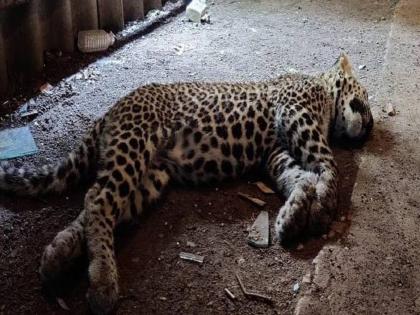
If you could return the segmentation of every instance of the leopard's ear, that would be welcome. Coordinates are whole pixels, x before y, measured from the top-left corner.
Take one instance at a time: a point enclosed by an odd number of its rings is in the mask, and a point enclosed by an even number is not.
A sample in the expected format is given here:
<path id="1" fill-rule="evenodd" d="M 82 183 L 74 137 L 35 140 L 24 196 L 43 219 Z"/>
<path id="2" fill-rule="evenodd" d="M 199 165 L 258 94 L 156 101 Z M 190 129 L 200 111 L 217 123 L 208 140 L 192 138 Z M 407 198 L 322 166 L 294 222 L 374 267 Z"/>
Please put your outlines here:
<path id="1" fill-rule="evenodd" d="M 340 54 L 340 56 L 337 61 L 337 65 L 338 69 L 342 71 L 346 74 L 348 75 L 352 75 L 353 73 L 353 69 L 351 64 L 349 58 L 346 53 L 345 54 L 344 52 Z"/>

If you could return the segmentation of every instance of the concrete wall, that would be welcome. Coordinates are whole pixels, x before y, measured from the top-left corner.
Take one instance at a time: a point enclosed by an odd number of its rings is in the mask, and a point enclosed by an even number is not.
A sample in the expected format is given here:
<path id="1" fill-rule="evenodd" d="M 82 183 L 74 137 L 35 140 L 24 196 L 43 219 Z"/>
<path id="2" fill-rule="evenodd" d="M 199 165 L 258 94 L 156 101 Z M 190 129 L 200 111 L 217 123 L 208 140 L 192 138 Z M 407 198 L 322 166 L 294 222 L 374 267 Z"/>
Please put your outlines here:
<path id="1" fill-rule="evenodd" d="M 72 52 L 75 48 L 76 36 L 79 30 L 94 29 L 100 29 L 111 30 L 115 32 L 121 30 L 126 22 L 144 18 L 145 13 L 152 9 L 161 9 L 163 0 L 26 0 L 0 0 L 0 96 L 11 91 L 14 80 L 18 77 L 42 70 L 44 51 L 52 49 L 59 49 L 65 52 Z"/>

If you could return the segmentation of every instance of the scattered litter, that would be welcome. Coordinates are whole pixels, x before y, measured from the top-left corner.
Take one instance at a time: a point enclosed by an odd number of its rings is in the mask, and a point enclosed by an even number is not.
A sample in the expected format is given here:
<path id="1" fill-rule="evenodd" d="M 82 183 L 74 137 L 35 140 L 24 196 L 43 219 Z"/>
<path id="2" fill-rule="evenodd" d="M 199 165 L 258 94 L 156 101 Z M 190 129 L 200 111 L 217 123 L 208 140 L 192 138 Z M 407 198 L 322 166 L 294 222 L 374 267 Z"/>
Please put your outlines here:
<path id="1" fill-rule="evenodd" d="M 210 24 L 211 22 L 209 14 L 204 14 L 201 18 L 201 20 L 200 18 L 201 23 L 205 23 Z"/>
<path id="2" fill-rule="evenodd" d="M 285 70 L 289 73 L 294 74 L 298 73 L 298 70 L 294 68 L 290 67 Z"/>
<path id="3" fill-rule="evenodd" d="M 235 300 L 236 298 L 235 296 L 229 289 L 225 288 L 224 291 L 228 297 L 232 300 Z"/>
<path id="4" fill-rule="evenodd" d="M 193 262 L 198 262 L 196 263 L 202 264 L 204 260 L 204 256 L 196 255 L 191 253 L 181 252 L 180 252 L 179 256 L 181 259 Z"/>
<path id="5" fill-rule="evenodd" d="M 40 113 L 36 110 L 30 110 L 32 111 L 27 111 L 21 114 L 20 116 L 23 118 L 34 117 L 38 115 Z"/>
<path id="6" fill-rule="evenodd" d="M 358 68 L 360 70 L 364 70 L 366 67 L 366 65 L 359 65 Z"/>
<path id="7" fill-rule="evenodd" d="M 185 46 L 184 44 L 180 44 L 176 46 L 175 47 L 175 53 L 178 55 L 182 55 L 185 51 Z"/>
<path id="8" fill-rule="evenodd" d="M 78 34 L 78 47 L 81 52 L 86 53 L 97 52 L 106 50 L 115 43 L 115 35 L 111 32 L 107 33 L 106 31 L 102 30 L 89 30 L 85 31 L 80 31 Z"/>
<path id="9" fill-rule="evenodd" d="M 53 86 L 48 83 L 46 83 L 42 85 L 39 89 L 40 92 L 46 94 L 50 94 L 53 87 Z"/>
<path id="10" fill-rule="evenodd" d="M 302 283 L 308 284 L 311 283 L 311 274 L 310 272 L 306 274 L 305 274 L 302 279 Z"/>
<path id="11" fill-rule="evenodd" d="M 189 247 L 196 247 L 197 246 L 194 242 L 188 241 L 187 241 L 186 245 Z"/>
<path id="12" fill-rule="evenodd" d="M 236 277 L 243 293 L 247 298 L 261 300 L 268 303 L 272 304 L 273 302 L 273 300 L 269 297 L 258 293 L 252 292 L 247 291 L 241 279 L 238 274 L 239 273 L 235 273 Z"/>
<path id="13" fill-rule="evenodd" d="M 4 130 L 0 132 L 0 160 L 7 159 L 33 154 L 37 152 L 38 150 L 31 133 L 29 127 L 20 127 L 22 128 L 8 129 Z"/>
<path id="14" fill-rule="evenodd" d="M 238 195 L 241 197 L 250 201 L 256 205 L 260 207 L 264 207 L 266 204 L 266 202 L 257 198 L 255 198 L 247 194 L 246 194 L 239 192 L 238 191 Z"/>
<path id="15" fill-rule="evenodd" d="M 255 183 L 257 186 L 263 193 L 268 194 L 275 194 L 275 192 L 270 188 L 262 182 L 260 181 Z"/>
<path id="16" fill-rule="evenodd" d="M 265 248 L 269 246 L 269 216 L 267 211 L 261 211 L 260 213 L 254 222 L 249 232 L 248 239 L 248 244 L 255 247 L 261 248 Z"/>
<path id="17" fill-rule="evenodd" d="M 298 293 L 300 288 L 300 286 L 298 282 L 297 282 L 293 285 L 293 289 L 292 287 L 294 293 Z"/>
<path id="18" fill-rule="evenodd" d="M 70 311 L 70 309 L 62 298 L 57 297 L 56 300 L 59 305 L 63 310 Z"/>
<path id="19" fill-rule="evenodd" d="M 198 23 L 205 14 L 207 10 L 207 6 L 205 0 L 194 0 L 187 6 L 186 11 L 186 15 L 190 21 Z"/>
<path id="20" fill-rule="evenodd" d="M 395 116 L 396 114 L 396 113 L 395 109 L 391 103 L 388 103 L 386 106 L 386 113 L 390 116 Z"/>

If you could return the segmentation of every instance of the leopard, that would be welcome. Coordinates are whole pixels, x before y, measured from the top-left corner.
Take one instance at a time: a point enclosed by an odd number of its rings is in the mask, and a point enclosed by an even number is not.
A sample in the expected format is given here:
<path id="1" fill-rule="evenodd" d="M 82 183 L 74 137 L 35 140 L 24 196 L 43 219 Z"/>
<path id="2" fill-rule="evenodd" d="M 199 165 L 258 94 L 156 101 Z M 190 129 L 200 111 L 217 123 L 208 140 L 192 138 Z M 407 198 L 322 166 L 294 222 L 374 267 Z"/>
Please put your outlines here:
<path id="1" fill-rule="evenodd" d="M 326 71 L 316 75 L 289 73 L 265 81 L 244 83 L 216 82 L 192 82 L 143 85 L 118 101 L 101 117 L 95 122 L 78 147 L 61 162 L 36 168 L 15 167 L 10 161 L 0 163 L 0 191 L 18 195 L 36 196 L 52 193 L 59 194 L 88 178 L 92 179 L 84 200 L 84 205 L 79 215 L 46 246 L 42 255 L 39 272 L 42 283 L 49 284 L 68 270 L 68 266 L 83 254 L 87 256 L 89 285 L 87 299 L 93 314 L 108 314 L 115 310 L 119 297 L 118 274 L 114 244 L 114 229 L 121 223 L 138 219 L 145 209 L 160 199 L 170 182 L 193 185 L 239 177 L 256 168 L 264 171 L 273 183 L 278 193 L 284 196 L 286 201 L 280 208 L 274 224 L 275 238 L 283 244 L 304 234 L 319 235 L 325 231 L 337 214 L 338 198 L 338 169 L 330 144 L 332 139 L 364 143 L 373 129 L 373 120 L 366 88 L 359 83 L 347 54 L 341 53 L 335 64 Z"/>

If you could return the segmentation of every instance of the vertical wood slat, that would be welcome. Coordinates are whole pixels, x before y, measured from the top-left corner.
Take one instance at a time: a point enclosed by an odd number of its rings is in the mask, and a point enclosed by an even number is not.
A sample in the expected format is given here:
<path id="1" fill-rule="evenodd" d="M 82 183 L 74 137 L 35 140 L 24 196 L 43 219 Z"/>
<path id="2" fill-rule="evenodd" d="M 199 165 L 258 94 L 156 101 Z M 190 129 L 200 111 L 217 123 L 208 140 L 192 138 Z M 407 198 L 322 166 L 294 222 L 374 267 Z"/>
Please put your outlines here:
<path id="1" fill-rule="evenodd" d="M 130 21 L 132 21 L 145 18 L 144 17 L 144 9 L 143 0 L 123 0 L 124 18 L 125 22 Z"/>
<path id="2" fill-rule="evenodd" d="M 98 16 L 98 11 L 97 0 L 73 0 L 72 3 L 73 25 L 74 25 L 73 29 L 76 35 L 77 31 L 83 30 L 98 29 L 99 25 Z"/>
<path id="3" fill-rule="evenodd" d="M 144 0 L 144 10 L 145 14 L 149 11 L 155 9 L 162 9 L 162 1 L 160 0 Z"/>
<path id="4" fill-rule="evenodd" d="M 17 61 L 24 72 L 34 71 L 39 72 L 43 70 L 43 60 L 44 42 L 42 28 L 40 20 L 40 9 L 42 0 L 32 0 L 25 7 L 27 6 L 21 14 L 20 18 L 23 26 L 22 31 L 23 38 L 17 50 L 19 51 Z"/>
<path id="5" fill-rule="evenodd" d="M 47 42 L 46 49 L 59 49 L 68 52 L 72 52 L 74 49 L 73 24 L 72 17 L 71 4 L 70 0 L 44 0 L 46 3 L 48 12 L 43 21 L 43 25 L 45 36 Z"/>
<path id="6" fill-rule="evenodd" d="M 109 29 L 113 31 L 118 31 L 122 29 L 124 25 L 124 18 L 123 5 L 122 0 L 97 0 L 98 6 L 99 24 L 100 28 L 107 30 Z"/>
<path id="7" fill-rule="evenodd" d="M 0 23 L 0 95 L 5 94 L 8 86 L 7 68 L 6 51 L 5 43 L 3 37 L 2 26 Z M 4 19 L 3 18 L 3 12 L 0 12 L 0 20 Z"/>

